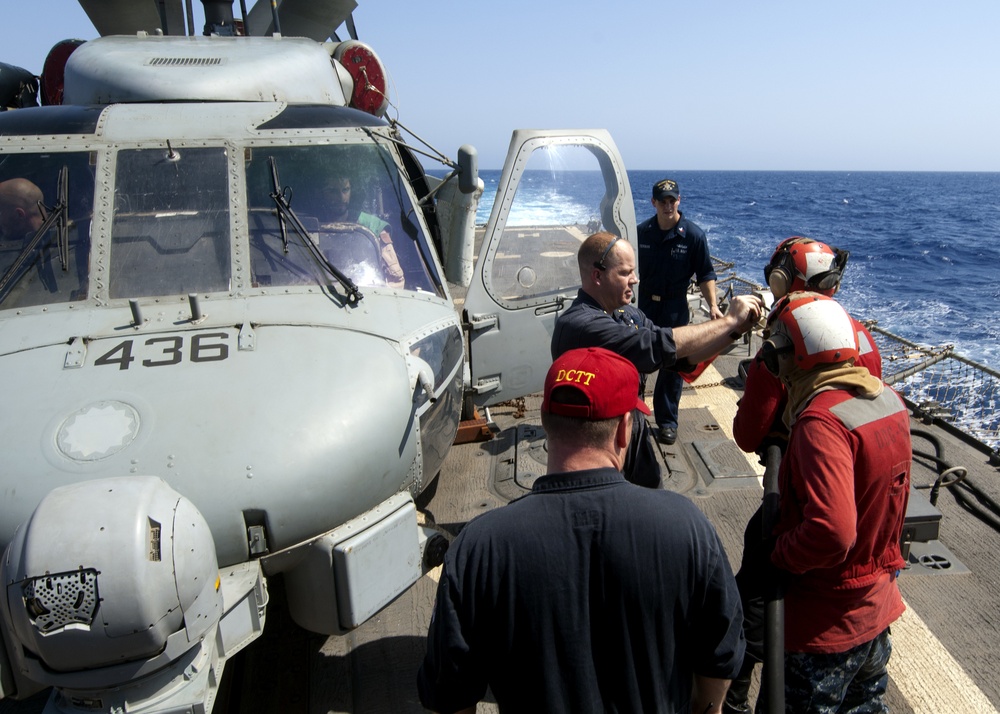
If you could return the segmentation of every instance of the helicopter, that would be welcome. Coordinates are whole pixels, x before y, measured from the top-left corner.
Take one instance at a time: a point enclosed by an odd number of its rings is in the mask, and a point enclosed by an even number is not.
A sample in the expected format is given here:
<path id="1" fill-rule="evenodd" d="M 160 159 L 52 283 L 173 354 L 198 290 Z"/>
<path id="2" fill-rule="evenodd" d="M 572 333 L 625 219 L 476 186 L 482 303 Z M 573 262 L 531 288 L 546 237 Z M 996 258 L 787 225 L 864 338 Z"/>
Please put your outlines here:
<path id="1" fill-rule="evenodd" d="M 231 0 L 204 0 L 205 31 L 195 34 L 190 0 L 80 0 L 100 37 L 55 45 L 39 77 L 40 107 L 21 69 L 0 118 L 0 373 L 6 386 L 0 474 L 0 575 L 0 695 L 21 700 L 51 686 L 47 711 L 211 711 L 226 662 L 260 636 L 267 618 L 269 580 L 280 579 L 292 620 L 312 632 L 339 636 L 363 624 L 442 560 L 445 537 L 418 517 L 417 499 L 433 483 L 462 422 L 482 408 L 537 391 L 542 387 L 554 319 L 579 289 L 576 249 L 590 231 L 606 229 L 636 243 L 631 193 L 619 152 L 606 130 L 515 130 L 486 227 L 476 227 L 476 212 L 485 190 L 475 148 L 463 145 L 454 160 L 424 144 L 389 112 L 388 71 L 374 50 L 356 37 L 353 0 L 259 2 L 236 19 Z M 561 181 L 585 182 L 594 200 L 572 217 L 539 215 L 531 205 L 532 190 L 557 192 Z"/>

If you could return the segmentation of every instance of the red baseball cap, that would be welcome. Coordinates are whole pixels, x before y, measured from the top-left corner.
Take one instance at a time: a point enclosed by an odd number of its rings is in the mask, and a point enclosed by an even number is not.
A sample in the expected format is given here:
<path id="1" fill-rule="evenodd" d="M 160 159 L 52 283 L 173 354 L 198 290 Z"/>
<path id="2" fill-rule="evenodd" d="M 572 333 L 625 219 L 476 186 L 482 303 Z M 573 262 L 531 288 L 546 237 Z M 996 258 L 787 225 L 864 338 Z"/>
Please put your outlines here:
<path id="1" fill-rule="evenodd" d="M 567 351 L 555 360 L 546 375 L 543 402 L 541 408 L 543 412 L 592 420 L 611 419 L 637 409 L 646 415 L 651 413 L 649 408 L 639 396 L 639 375 L 635 367 L 629 360 L 607 349 L 592 347 Z M 551 401 L 551 392 L 558 387 L 569 387 L 581 392 L 587 404 L 569 404 Z"/>

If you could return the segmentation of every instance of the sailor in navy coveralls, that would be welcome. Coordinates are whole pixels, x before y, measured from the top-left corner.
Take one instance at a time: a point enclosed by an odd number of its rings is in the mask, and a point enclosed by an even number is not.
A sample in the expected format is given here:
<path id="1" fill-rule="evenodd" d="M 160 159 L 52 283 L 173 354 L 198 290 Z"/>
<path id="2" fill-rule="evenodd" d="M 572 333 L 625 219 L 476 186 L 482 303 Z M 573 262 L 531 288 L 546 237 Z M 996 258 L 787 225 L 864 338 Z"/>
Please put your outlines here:
<path id="1" fill-rule="evenodd" d="M 716 275 L 712 266 L 705 232 L 679 212 L 680 196 L 677 182 L 665 178 L 653 186 L 652 201 L 656 214 L 638 226 L 638 256 L 639 274 L 638 307 L 647 317 L 660 327 L 675 327 L 687 325 L 690 319 L 687 298 L 687 289 L 693 274 L 715 320 L 723 316 L 716 303 Z M 676 440 L 679 404 L 683 382 L 679 374 L 672 370 L 660 370 L 655 384 L 653 396 L 654 417 L 658 428 L 658 438 L 662 443 L 673 444 Z"/>

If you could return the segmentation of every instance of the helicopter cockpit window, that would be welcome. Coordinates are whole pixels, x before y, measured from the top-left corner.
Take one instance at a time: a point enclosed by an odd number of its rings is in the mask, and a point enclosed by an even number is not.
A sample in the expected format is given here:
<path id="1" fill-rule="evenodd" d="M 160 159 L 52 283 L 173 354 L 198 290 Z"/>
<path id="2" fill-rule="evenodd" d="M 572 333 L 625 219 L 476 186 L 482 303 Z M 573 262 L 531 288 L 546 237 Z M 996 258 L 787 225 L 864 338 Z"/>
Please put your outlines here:
<path id="1" fill-rule="evenodd" d="M 329 270 L 304 241 L 310 240 L 328 264 L 350 278 L 356 285 L 440 292 L 428 254 L 428 243 L 414 217 L 414 210 L 403 187 L 403 180 L 386 149 L 372 144 L 346 146 L 258 147 L 246 150 L 247 195 L 253 287 L 331 284 Z M 276 211 L 275 192 L 282 195 L 308 235 L 304 237 Z"/>
<path id="2" fill-rule="evenodd" d="M 89 153 L 0 154 L 0 309 L 25 307 L 83 300 L 88 297 L 90 234 L 94 189 L 93 172 Z"/>
<path id="3" fill-rule="evenodd" d="M 581 242 L 589 235 L 605 227 L 602 215 L 612 198 L 597 157 L 583 145 L 552 145 L 535 150 L 531 155 L 513 197 L 505 227 L 492 258 L 489 289 L 499 301 L 513 305 L 559 294 L 580 285 L 577 255 Z"/>
<path id="4" fill-rule="evenodd" d="M 110 266 L 110 298 L 123 298 L 225 291 L 229 289 L 231 268 L 228 169 L 226 150 L 222 147 L 196 148 L 164 148 L 120 151 L 117 156 L 115 201 Z"/>

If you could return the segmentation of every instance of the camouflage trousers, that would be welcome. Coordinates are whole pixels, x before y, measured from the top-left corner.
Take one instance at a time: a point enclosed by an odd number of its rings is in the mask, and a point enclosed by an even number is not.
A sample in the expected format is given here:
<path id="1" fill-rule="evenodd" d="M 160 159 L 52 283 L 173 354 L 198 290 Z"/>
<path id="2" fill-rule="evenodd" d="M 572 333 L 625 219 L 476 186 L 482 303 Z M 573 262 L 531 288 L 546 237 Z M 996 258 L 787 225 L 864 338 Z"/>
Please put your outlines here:
<path id="1" fill-rule="evenodd" d="M 842 653 L 830 654 L 802 653 L 785 653 L 785 702 L 787 714 L 872 714 L 888 712 L 884 699 L 888 681 L 887 666 L 892 650 L 890 635 L 888 628 L 872 640 Z"/>

